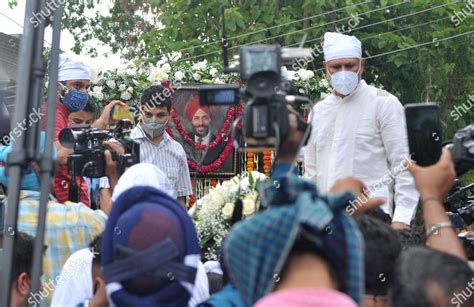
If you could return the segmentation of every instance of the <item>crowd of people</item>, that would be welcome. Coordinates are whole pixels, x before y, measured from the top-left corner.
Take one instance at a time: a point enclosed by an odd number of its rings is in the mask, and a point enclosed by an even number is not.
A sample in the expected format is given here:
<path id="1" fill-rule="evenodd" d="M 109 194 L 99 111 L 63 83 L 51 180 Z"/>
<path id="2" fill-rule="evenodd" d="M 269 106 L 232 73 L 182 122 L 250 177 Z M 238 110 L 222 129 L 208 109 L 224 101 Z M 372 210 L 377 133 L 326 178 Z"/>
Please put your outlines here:
<path id="1" fill-rule="evenodd" d="M 324 66 L 334 90 L 330 96 L 316 103 L 309 117 L 312 130 L 307 146 L 303 149 L 305 174 L 300 177 L 294 165 L 306 133 L 298 129 L 299 115 L 290 109 L 288 137 L 281 141 L 271 172 L 271 184 L 261 189 L 260 212 L 235 224 L 224 241 L 219 261 L 202 259 L 198 238 L 194 224 L 186 209 L 186 198 L 193 193 L 184 147 L 166 132 L 173 99 L 162 84 L 145 89 L 141 97 L 140 120 L 131 132 L 131 137 L 140 147 L 140 162 L 119 173 L 111 152 L 123 153 L 124 147 L 112 140 L 105 142 L 106 176 L 97 181 L 70 178 L 66 158 L 74 151 L 59 143 L 59 134 L 64 128 L 81 125 L 104 129 L 115 121 L 111 117 L 112 108 L 124 103 L 112 100 L 95 119 L 96 107 L 87 94 L 91 76 L 86 65 L 61 54 L 58 75 L 58 95 L 54 144 L 57 164 L 47 211 L 42 286 L 38 293 L 31 293 L 32 258 L 39 202 L 39 179 L 34 167 L 28 171 L 22 181 L 11 287 L 11 306 L 346 306 L 474 306 L 474 273 L 468 265 L 468 259 L 443 204 L 456 176 L 450 152 L 444 148 L 439 162 L 429 167 L 420 167 L 410 160 L 403 106 L 393 94 L 369 85 L 362 78 L 365 63 L 361 43 L 356 37 L 335 33 L 326 33 L 324 40 Z M 184 111 L 194 127 L 189 137 L 199 144 L 208 144 L 216 138 L 208 128 L 210 112 L 193 97 Z M 0 183 L 8 197 L 8 179 L 5 173 L 6 156 L 12 150 L 10 145 L 0 147 Z M 426 232 L 410 228 L 419 202 Z M 71 180 L 77 180 L 78 194 L 77 201 L 71 201 Z M 0 211 L 9 210 L 7 196 Z M 40 140 L 40 151 L 44 150 L 44 132 Z"/>

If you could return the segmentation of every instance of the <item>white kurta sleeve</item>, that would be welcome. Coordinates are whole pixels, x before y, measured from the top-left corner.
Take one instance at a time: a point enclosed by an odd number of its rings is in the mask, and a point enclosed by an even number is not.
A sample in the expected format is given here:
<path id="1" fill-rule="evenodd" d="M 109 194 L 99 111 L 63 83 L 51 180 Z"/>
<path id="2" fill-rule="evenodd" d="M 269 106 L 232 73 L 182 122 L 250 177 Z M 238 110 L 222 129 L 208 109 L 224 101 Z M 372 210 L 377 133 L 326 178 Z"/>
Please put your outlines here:
<path id="1" fill-rule="evenodd" d="M 317 159 L 316 154 L 316 133 L 314 127 L 314 118 L 311 123 L 313 126 L 312 131 L 306 146 L 303 149 L 304 172 L 304 176 L 310 180 L 314 183 L 316 183 L 316 175 L 317 177 L 316 168 L 316 163 Z M 312 111 L 308 118 L 312 119 Z"/>
<path id="2" fill-rule="evenodd" d="M 407 135 L 404 108 L 395 96 L 391 95 L 380 104 L 378 116 L 380 131 L 387 158 L 389 164 L 389 168 L 394 176 L 394 202 L 395 206 L 392 221 L 397 222 L 410 223 L 415 214 L 419 198 L 419 194 L 416 189 L 413 177 L 403 165 L 403 161 L 409 157 L 409 153 Z"/>

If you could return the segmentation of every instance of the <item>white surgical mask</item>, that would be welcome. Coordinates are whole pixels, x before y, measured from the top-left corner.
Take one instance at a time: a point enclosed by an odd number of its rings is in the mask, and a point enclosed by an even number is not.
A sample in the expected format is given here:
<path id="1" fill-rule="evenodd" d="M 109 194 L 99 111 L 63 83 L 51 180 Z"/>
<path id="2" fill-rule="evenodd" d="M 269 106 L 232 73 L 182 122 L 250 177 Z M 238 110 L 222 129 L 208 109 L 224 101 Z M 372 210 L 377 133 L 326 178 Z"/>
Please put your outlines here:
<path id="1" fill-rule="evenodd" d="M 152 138 L 154 138 L 163 134 L 166 128 L 167 124 L 169 120 L 162 122 L 158 120 L 143 120 L 142 125 L 144 131 Z"/>
<path id="2" fill-rule="evenodd" d="M 334 90 L 339 93 L 345 96 L 353 92 L 356 88 L 359 82 L 359 74 L 361 63 L 359 67 L 358 72 L 346 71 L 340 71 L 335 73 L 330 76 L 331 80 L 331 84 Z"/>

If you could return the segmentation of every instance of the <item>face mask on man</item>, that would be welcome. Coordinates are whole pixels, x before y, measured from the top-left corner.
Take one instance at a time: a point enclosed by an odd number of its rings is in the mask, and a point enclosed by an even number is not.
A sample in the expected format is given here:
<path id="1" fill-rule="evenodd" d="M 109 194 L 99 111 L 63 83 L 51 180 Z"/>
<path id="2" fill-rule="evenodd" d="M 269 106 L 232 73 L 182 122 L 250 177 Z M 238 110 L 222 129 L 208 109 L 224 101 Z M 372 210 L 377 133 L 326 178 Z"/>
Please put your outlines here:
<path id="1" fill-rule="evenodd" d="M 362 65 L 360 60 L 359 64 L 359 68 L 357 72 L 347 71 L 343 70 L 330 75 L 331 80 L 331 84 L 334 90 L 339 93 L 345 96 L 353 92 L 356 88 L 359 82 L 359 73 Z"/>
<path id="2" fill-rule="evenodd" d="M 69 112 L 73 113 L 82 111 L 86 105 L 89 97 L 87 93 L 81 92 L 74 89 L 70 89 L 63 85 L 64 84 L 59 83 L 62 87 L 63 89 L 61 97 L 60 95 L 60 100 L 63 104 L 68 110 Z"/>
<path id="3" fill-rule="evenodd" d="M 167 124 L 169 120 L 162 122 L 159 120 L 142 120 L 142 125 L 144 132 L 152 138 L 154 138 L 163 134 L 166 128 Z"/>

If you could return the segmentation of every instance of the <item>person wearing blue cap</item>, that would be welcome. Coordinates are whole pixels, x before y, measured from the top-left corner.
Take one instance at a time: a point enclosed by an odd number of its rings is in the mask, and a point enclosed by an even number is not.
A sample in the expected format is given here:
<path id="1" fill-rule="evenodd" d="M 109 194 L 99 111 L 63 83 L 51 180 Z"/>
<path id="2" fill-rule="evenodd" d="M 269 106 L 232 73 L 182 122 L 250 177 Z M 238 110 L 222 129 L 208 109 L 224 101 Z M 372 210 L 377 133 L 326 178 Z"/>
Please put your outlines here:
<path id="1" fill-rule="evenodd" d="M 200 260 L 200 250 L 196 231 L 193 223 L 187 212 L 169 192 L 157 189 L 148 185 L 132 187 L 123 191 L 115 200 L 103 237 L 101 250 L 102 264 L 102 271 L 105 278 L 107 295 L 109 299 L 109 305 L 118 306 L 191 306 L 200 302 L 192 300 L 197 284 L 197 277 Z"/>
<path id="2" fill-rule="evenodd" d="M 63 204 L 58 202 L 55 198 L 51 196 L 47 206 L 47 210 L 45 238 L 45 243 L 48 247 L 43 260 L 43 288 L 39 293 L 35 293 L 38 300 L 48 304 L 62 267 L 70 255 L 79 249 L 87 247 L 92 240 L 104 230 L 107 217 L 105 213 L 100 210 L 92 210 L 80 203 L 67 202 Z M 21 187 L 18 222 L 18 230 L 34 236 L 37 228 L 40 192 L 40 184 L 37 170 L 30 168 L 22 180 Z M 7 155 L 12 149 L 11 145 L 0 147 L 0 183 L 8 190 L 9 182 L 6 172 L 5 164 Z M 110 152 L 106 152 L 107 172 L 113 185 L 117 182 L 116 167 L 116 162 L 112 161 Z M 40 151 L 44 153 L 45 133 L 41 131 L 40 138 Z M 8 196 L 4 206 L 8 209 Z M 112 144 L 115 149 L 119 150 L 118 145 Z"/>

